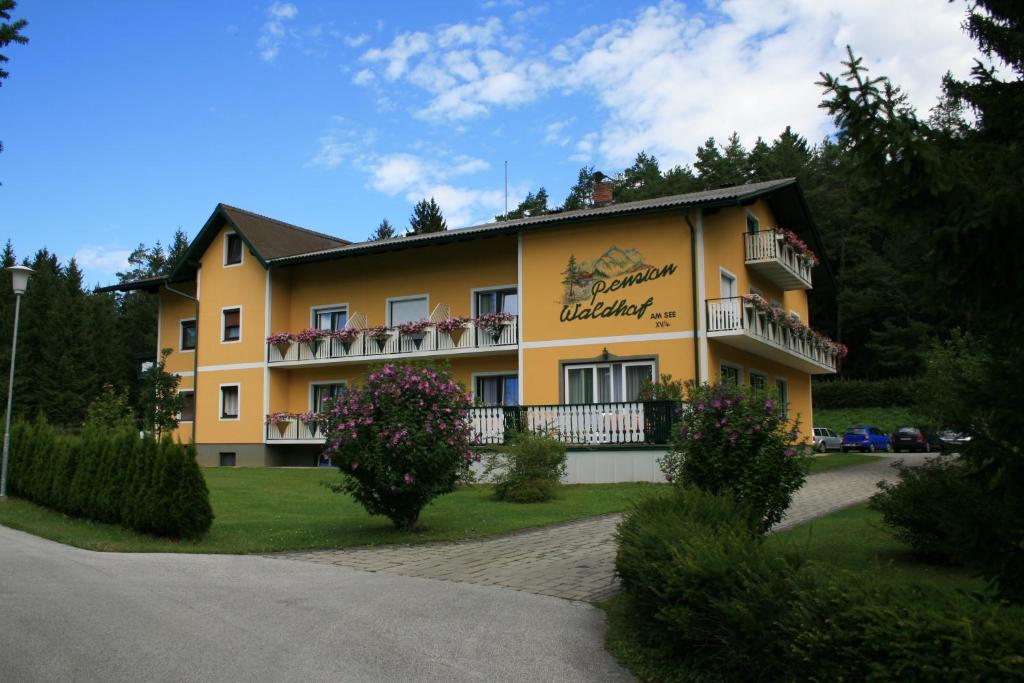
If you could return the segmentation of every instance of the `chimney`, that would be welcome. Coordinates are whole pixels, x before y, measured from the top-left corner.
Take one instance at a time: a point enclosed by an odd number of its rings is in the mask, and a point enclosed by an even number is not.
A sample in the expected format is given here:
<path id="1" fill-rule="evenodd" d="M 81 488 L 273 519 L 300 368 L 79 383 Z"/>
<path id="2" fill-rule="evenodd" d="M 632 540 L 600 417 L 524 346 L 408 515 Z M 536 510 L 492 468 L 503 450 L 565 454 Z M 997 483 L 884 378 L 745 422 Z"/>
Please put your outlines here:
<path id="1" fill-rule="evenodd" d="M 603 206 L 613 203 L 613 195 L 611 183 L 606 181 L 607 176 L 599 171 L 592 175 L 594 181 L 593 192 L 593 202 L 595 206 Z"/>

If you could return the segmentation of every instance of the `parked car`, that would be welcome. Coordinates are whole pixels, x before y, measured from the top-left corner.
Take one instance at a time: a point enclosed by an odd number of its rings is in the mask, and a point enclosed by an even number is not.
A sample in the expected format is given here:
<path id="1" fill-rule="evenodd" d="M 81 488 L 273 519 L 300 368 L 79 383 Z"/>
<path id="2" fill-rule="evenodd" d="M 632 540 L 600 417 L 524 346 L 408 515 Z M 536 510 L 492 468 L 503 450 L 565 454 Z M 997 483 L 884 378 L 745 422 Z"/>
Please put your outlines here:
<path id="1" fill-rule="evenodd" d="M 892 452 L 893 447 L 890 437 L 879 428 L 874 426 L 863 425 L 848 428 L 843 437 L 841 445 L 842 452 L 847 452 L 851 450 L 858 450 L 864 452 L 877 452 L 881 451 Z"/>
<path id="2" fill-rule="evenodd" d="M 892 439 L 893 449 L 897 452 L 904 451 L 930 452 L 934 449 L 938 449 L 940 444 L 939 439 L 936 435 L 926 430 L 911 426 L 904 426 L 897 429 L 893 434 Z"/>
<path id="3" fill-rule="evenodd" d="M 942 431 L 938 434 L 939 444 L 943 450 L 958 450 L 971 441 L 971 436 L 951 430 L 947 429 Z"/>
<path id="4" fill-rule="evenodd" d="M 813 428 L 814 447 L 817 452 L 823 453 L 829 450 L 840 450 L 842 445 L 842 438 L 830 429 L 821 427 Z"/>

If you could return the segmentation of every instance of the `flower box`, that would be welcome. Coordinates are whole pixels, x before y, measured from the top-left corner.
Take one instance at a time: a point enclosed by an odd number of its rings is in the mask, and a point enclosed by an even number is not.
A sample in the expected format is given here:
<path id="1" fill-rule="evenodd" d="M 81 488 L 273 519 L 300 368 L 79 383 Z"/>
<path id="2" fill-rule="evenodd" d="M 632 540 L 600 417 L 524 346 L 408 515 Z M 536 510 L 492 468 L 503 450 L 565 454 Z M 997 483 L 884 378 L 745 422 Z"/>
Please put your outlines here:
<path id="1" fill-rule="evenodd" d="M 343 329 L 331 332 L 331 338 L 336 340 L 341 343 L 346 354 L 350 353 L 351 347 L 354 342 L 358 337 L 359 333 L 357 329 L 347 327 Z"/>
<path id="2" fill-rule="evenodd" d="M 266 417 L 265 424 L 276 426 L 279 432 L 280 437 L 284 438 L 288 428 L 295 417 L 292 413 L 286 412 L 277 412 L 271 414 Z"/>
<path id="3" fill-rule="evenodd" d="M 364 330 L 364 336 L 375 341 L 380 352 L 383 352 L 393 332 L 388 328 L 384 326 L 374 326 Z"/>
<path id="4" fill-rule="evenodd" d="M 482 331 L 491 336 L 494 342 L 498 342 L 505 328 L 514 318 L 513 314 L 502 313 L 486 313 L 476 318 L 475 323 L 477 329 Z"/>
<path id="5" fill-rule="evenodd" d="M 279 352 L 283 360 L 292 344 L 295 338 L 292 334 L 285 332 L 281 332 L 272 335 L 266 338 L 267 343 L 274 346 Z"/>
<path id="6" fill-rule="evenodd" d="M 417 350 L 421 348 L 422 342 L 427 333 L 426 331 L 430 323 L 427 319 L 402 323 L 397 327 L 401 335 L 412 340 Z"/>
<path id="7" fill-rule="evenodd" d="M 460 341 L 466 329 L 467 318 L 463 317 L 456 317 L 454 318 L 447 318 L 436 323 L 436 328 L 438 332 L 447 334 L 451 340 L 453 347 L 458 347 Z"/>
<path id="8" fill-rule="evenodd" d="M 331 333 L 330 331 L 317 328 L 308 328 L 295 335 L 295 339 L 301 343 L 305 343 L 310 350 L 311 354 L 315 357 L 323 340 L 328 337 Z"/>

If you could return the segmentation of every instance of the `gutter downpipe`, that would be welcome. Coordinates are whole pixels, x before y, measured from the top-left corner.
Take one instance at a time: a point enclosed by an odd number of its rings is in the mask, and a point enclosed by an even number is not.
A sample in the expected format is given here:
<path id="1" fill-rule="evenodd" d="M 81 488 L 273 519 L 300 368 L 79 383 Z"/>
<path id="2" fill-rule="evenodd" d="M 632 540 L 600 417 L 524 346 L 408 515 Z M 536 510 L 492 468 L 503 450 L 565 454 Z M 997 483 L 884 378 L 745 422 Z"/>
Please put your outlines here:
<path id="1" fill-rule="evenodd" d="M 699 386 L 702 382 L 700 368 L 700 326 L 698 292 L 697 255 L 696 244 L 696 229 L 690 218 L 690 209 L 685 209 L 684 217 L 689 227 L 690 235 L 692 290 L 692 308 L 694 332 L 693 338 L 694 342 L 695 382 Z"/>
<path id="2" fill-rule="evenodd" d="M 196 324 L 196 347 L 193 354 L 193 414 L 191 443 L 194 448 L 196 444 L 196 425 L 198 410 L 198 394 L 197 390 L 198 376 L 199 322 L 199 298 L 175 289 L 169 284 L 169 281 L 165 281 L 164 286 L 168 291 L 193 301 L 194 303 L 194 313 Z"/>

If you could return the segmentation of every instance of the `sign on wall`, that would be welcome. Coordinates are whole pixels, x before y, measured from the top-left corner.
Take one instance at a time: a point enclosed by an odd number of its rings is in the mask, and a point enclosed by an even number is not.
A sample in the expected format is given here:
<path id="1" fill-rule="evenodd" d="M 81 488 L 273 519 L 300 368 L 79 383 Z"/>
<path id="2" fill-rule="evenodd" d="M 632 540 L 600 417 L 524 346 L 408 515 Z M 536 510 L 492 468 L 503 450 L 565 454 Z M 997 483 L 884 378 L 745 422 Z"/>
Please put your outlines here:
<path id="1" fill-rule="evenodd" d="M 570 255 L 565 269 L 562 273 L 563 292 L 560 319 L 562 323 L 591 319 L 627 317 L 641 320 L 655 304 L 655 296 L 646 293 L 645 284 L 673 275 L 678 267 L 673 263 L 661 266 L 650 265 L 640 251 L 635 248 L 622 249 L 613 245 L 599 256 L 590 260 L 577 260 L 575 254 Z"/>

